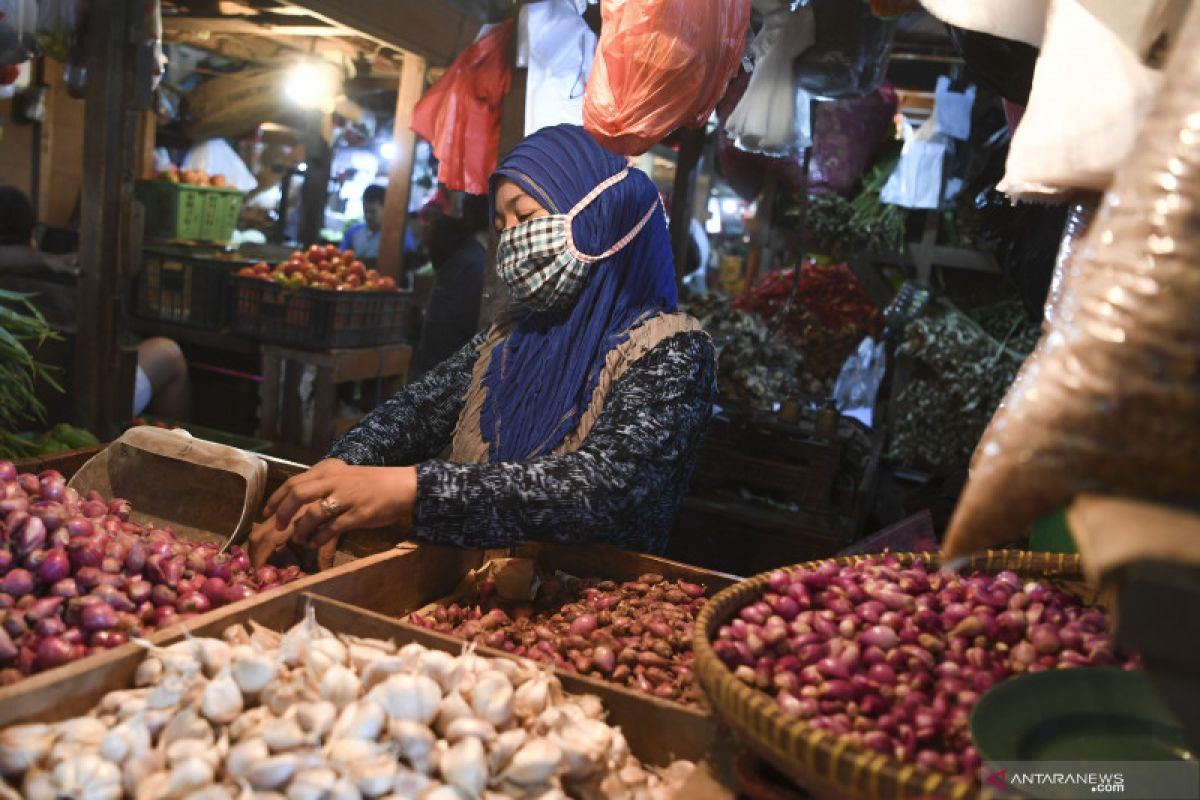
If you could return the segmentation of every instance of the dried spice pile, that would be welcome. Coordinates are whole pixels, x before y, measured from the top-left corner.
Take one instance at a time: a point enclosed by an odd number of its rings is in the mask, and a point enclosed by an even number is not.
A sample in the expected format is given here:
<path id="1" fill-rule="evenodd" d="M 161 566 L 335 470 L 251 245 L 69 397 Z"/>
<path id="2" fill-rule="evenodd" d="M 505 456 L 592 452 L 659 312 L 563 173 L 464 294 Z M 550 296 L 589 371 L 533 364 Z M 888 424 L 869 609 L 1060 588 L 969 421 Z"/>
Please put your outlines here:
<path id="1" fill-rule="evenodd" d="M 999 308 L 983 314 L 991 331 L 948 303 L 942 302 L 908 326 L 899 352 L 915 361 L 911 379 L 897 397 L 895 432 L 889 446 L 889 457 L 909 467 L 934 468 L 966 466 L 983 432 L 1015 376 L 1036 337 L 1036 328 L 1026 321 L 1014 320 L 1010 313 Z"/>

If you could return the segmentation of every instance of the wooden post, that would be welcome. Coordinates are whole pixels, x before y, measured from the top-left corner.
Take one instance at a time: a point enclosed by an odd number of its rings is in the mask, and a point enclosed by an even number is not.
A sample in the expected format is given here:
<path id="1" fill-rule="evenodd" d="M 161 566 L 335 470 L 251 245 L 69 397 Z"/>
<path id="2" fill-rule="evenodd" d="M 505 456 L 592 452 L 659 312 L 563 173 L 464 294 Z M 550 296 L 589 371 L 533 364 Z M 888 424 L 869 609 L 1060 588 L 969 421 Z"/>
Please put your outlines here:
<path id="1" fill-rule="evenodd" d="M 403 56 L 393 131 L 394 155 L 390 164 L 379 249 L 378 268 L 381 274 L 393 277 L 402 284 L 407 267 L 405 263 L 404 244 L 411 190 L 411 182 L 415 158 L 416 134 L 410 127 L 414 108 L 422 94 L 427 65 L 424 57 L 406 51 Z"/>
<path id="2" fill-rule="evenodd" d="M 306 169 L 301 194 L 301 203 L 297 237 L 302 244 L 307 246 L 318 242 L 324 225 L 325 211 L 328 200 L 332 153 L 329 141 L 324 136 L 325 127 L 324 114 L 313 112 L 304 140 Z"/>
<path id="3" fill-rule="evenodd" d="M 510 91 L 503 100 L 498 153 L 500 160 L 517 144 L 524 138 L 527 69 L 513 67 Z M 489 326 L 508 303 L 509 296 L 506 288 L 493 267 L 495 260 L 496 235 L 491 235 L 489 241 L 480 308 L 480 328 Z M 515 49 L 517 37 L 513 35 L 513 60 L 515 63 Z"/>
<path id="4" fill-rule="evenodd" d="M 687 254 L 690 237 L 694 191 L 705 139 L 705 131 L 701 128 L 681 130 L 671 203 L 670 232 L 675 263 L 677 285 L 681 287 L 683 279 L 687 273 Z"/>
<path id="5" fill-rule="evenodd" d="M 767 173 L 763 189 L 759 195 L 750 246 L 747 256 L 745 283 L 747 289 L 753 285 L 765 261 L 767 270 L 771 267 L 772 257 L 770 243 L 772 220 L 775 198 L 777 191 L 777 180 L 774 173 Z M 802 252 L 796 258 L 803 258 Z"/>
<path id="6" fill-rule="evenodd" d="M 124 382 L 129 372 L 128 353 L 122 354 L 119 344 L 133 234 L 130 222 L 138 114 L 132 109 L 138 48 L 142 39 L 144 4 L 141 0 L 94 0 L 89 17 L 83 184 L 81 207 L 81 231 L 79 296 L 89 301 L 80 303 L 76 342 L 74 388 L 78 420 L 104 440 L 114 433 L 116 423 L 130 415 L 132 381 Z"/>

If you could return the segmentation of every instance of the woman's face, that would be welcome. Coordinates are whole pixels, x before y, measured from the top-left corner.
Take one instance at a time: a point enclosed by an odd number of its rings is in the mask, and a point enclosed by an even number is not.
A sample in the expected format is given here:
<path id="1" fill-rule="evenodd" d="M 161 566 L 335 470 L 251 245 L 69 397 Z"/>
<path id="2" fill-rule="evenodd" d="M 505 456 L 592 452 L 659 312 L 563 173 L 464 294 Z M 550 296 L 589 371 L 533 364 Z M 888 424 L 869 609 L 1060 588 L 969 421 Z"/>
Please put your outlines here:
<path id="1" fill-rule="evenodd" d="M 495 213 L 493 224 L 497 233 L 531 219 L 546 216 L 550 213 L 513 181 L 506 179 L 501 179 L 497 186 L 494 200 Z"/>

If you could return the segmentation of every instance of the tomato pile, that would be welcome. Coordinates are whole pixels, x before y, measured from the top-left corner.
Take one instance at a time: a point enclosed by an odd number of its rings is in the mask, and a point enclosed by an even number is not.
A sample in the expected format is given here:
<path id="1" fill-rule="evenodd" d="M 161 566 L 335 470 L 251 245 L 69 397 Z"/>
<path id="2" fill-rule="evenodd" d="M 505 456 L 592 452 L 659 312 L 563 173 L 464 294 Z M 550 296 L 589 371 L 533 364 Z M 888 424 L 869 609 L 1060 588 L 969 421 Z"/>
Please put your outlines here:
<path id="1" fill-rule="evenodd" d="M 159 179 L 172 183 L 178 183 L 187 185 L 202 186 L 217 188 L 230 188 L 224 175 L 220 174 L 209 175 L 201 170 L 181 170 L 176 166 L 172 164 L 167 169 L 160 171 L 158 175 Z"/>
<path id="2" fill-rule="evenodd" d="M 383 276 L 375 269 L 367 269 L 364 263 L 356 258 L 353 250 L 342 251 L 335 245 L 313 245 L 306 251 L 293 251 L 288 260 L 272 267 L 264 261 L 238 271 L 238 275 L 275 282 L 288 289 L 310 288 L 340 291 L 395 291 L 397 287 L 394 278 Z"/>

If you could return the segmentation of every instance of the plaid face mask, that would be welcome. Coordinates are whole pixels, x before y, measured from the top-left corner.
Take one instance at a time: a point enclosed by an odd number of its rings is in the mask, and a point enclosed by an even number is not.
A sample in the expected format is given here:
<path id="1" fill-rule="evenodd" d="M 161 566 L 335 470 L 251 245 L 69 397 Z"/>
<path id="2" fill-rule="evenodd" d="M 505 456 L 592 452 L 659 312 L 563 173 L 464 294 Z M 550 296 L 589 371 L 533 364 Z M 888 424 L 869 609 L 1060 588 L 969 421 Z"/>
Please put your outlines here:
<path id="1" fill-rule="evenodd" d="M 569 306 L 581 292 L 586 280 L 588 265 L 575 258 L 567 246 L 570 216 L 559 214 L 532 219 L 501 231 L 497 249 L 497 271 L 517 303 L 542 311 L 560 309 Z"/>
<path id="2" fill-rule="evenodd" d="M 659 202 L 657 198 L 634 227 L 601 254 L 585 254 L 576 248 L 572 235 L 572 221 L 604 190 L 625 178 L 629 172 L 628 166 L 596 186 L 566 214 L 554 214 L 533 219 L 501 231 L 497 249 L 497 271 L 518 303 L 544 312 L 569 307 L 582 291 L 591 265 L 610 257 L 627 245 L 648 222 Z"/>

